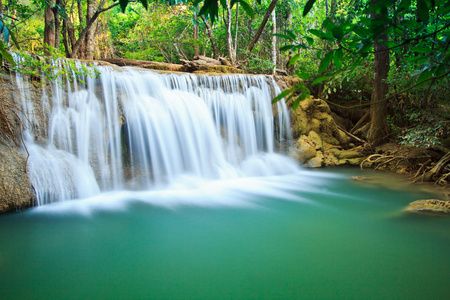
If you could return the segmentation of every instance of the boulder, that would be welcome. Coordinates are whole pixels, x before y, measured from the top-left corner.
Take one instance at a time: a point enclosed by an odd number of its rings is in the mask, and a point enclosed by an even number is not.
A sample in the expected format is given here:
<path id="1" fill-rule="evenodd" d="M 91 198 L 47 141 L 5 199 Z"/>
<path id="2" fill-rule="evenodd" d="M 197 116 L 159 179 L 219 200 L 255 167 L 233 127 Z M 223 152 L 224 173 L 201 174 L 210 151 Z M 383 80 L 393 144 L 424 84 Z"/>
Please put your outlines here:
<path id="1" fill-rule="evenodd" d="M 348 137 L 338 129 L 336 123 L 331 115 L 331 111 L 327 103 L 320 99 L 309 97 L 301 102 L 296 110 L 292 114 L 292 132 L 295 139 L 303 135 L 308 135 L 311 130 L 317 132 L 322 138 L 324 142 L 335 145 L 339 145 L 346 147 L 348 143 Z"/>
<path id="2" fill-rule="evenodd" d="M 436 199 L 428 199 L 426 200 L 418 200 L 411 203 L 407 206 L 405 210 L 409 212 L 424 213 L 432 213 L 445 215 L 450 216 L 450 201 L 444 201 Z"/>
<path id="3" fill-rule="evenodd" d="M 345 133 L 339 129 L 327 103 L 323 100 L 310 97 L 301 102 L 296 110 L 292 112 L 292 117 L 291 121 L 292 127 L 293 137 L 297 140 L 291 152 L 291 156 L 301 162 L 304 166 L 313 167 L 343 165 L 359 165 L 364 159 L 361 146 L 353 149 L 345 150 L 349 145 L 349 139 Z"/>

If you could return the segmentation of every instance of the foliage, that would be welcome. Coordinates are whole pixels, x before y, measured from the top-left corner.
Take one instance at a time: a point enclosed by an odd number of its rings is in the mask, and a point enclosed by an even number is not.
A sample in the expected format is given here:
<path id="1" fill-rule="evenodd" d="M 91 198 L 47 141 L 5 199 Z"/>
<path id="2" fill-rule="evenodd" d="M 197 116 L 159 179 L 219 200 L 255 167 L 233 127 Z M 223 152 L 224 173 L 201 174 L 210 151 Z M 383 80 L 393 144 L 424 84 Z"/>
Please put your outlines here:
<path id="1" fill-rule="evenodd" d="M 75 60 L 65 59 L 60 55 L 51 50 L 52 56 L 45 59 L 41 57 L 36 56 L 21 52 L 15 53 L 15 58 L 13 59 L 17 62 L 11 70 L 33 78 L 42 78 L 41 84 L 46 84 L 47 81 L 53 82 L 59 78 L 63 77 L 72 82 L 75 76 L 82 83 L 86 77 L 96 78 L 100 75 L 100 71 L 95 66 L 82 64 Z"/>
<path id="2" fill-rule="evenodd" d="M 169 7 L 166 5 L 151 5 L 147 11 L 141 8 L 134 6 L 130 6 L 133 10 L 124 14 L 113 11 L 108 16 L 108 20 L 115 43 L 117 54 L 126 58 L 130 58 L 146 60 L 163 61 L 174 63 L 179 62 L 179 58 L 187 58 L 193 56 L 193 41 L 189 31 L 192 30 L 192 12 L 181 6 L 173 7 Z M 200 45 L 203 45 L 204 41 L 200 41 Z"/>
<path id="3" fill-rule="evenodd" d="M 349 65 L 356 66 L 361 64 L 361 59 L 373 54 L 375 38 L 384 32 L 389 34 L 390 40 L 384 42 L 388 48 L 383 51 L 391 51 L 397 55 L 401 55 L 408 62 L 422 63 L 422 71 L 416 79 L 416 83 L 432 82 L 450 75 L 450 69 L 449 65 L 450 57 L 448 46 L 450 31 L 450 17 L 442 14 L 450 11 L 450 2 L 421 0 L 416 3 L 409 1 L 403 1 L 388 12 L 387 8 L 398 2 L 393 0 L 383 0 L 375 2 L 369 2 L 361 13 L 348 18 L 350 15 L 325 19 L 322 23 L 320 28 L 311 29 L 299 39 L 293 35 L 283 36 L 295 43 L 283 48 L 289 50 L 309 49 L 315 46 L 319 46 L 318 53 L 321 59 L 318 69 L 318 74 L 331 76 L 344 65 L 345 52 L 349 54 L 347 61 Z M 373 13 L 382 14 L 382 19 L 367 18 L 366 15 Z M 315 1 L 309 1 L 304 11 L 308 12 Z M 430 11 L 435 19 L 430 22 Z M 292 57 L 291 63 L 296 61 L 297 57 Z M 323 44 L 317 44 L 319 40 Z"/>

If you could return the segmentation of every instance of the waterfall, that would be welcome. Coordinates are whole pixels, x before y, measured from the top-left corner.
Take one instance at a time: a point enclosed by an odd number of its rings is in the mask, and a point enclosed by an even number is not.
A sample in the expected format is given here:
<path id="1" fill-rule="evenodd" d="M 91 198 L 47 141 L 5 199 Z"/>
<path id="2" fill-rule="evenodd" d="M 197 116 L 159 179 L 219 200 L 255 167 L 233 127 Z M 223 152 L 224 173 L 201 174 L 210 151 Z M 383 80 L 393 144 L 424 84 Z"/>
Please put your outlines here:
<path id="1" fill-rule="evenodd" d="M 21 95 L 17 100 L 20 104 L 27 124 L 24 134 L 29 155 L 28 164 L 29 177 L 37 194 L 39 205 L 71 199 L 89 197 L 105 191 L 163 189 L 183 176 L 196 177 L 209 180 L 216 180 L 255 176 L 267 176 L 296 172 L 297 165 L 279 152 L 285 152 L 290 143 L 290 127 L 288 110 L 283 100 L 272 106 L 271 99 L 280 91 L 273 78 L 264 76 L 234 75 L 215 76 L 184 74 L 165 74 L 128 68 L 118 71 L 106 66 L 96 66 L 95 73 L 99 76 L 82 76 L 73 68 L 63 76 L 55 73 L 55 79 L 43 92 L 41 99 L 30 99 L 27 79 L 17 72 L 15 81 Z M 55 67 L 63 67 L 60 62 L 55 62 Z"/>

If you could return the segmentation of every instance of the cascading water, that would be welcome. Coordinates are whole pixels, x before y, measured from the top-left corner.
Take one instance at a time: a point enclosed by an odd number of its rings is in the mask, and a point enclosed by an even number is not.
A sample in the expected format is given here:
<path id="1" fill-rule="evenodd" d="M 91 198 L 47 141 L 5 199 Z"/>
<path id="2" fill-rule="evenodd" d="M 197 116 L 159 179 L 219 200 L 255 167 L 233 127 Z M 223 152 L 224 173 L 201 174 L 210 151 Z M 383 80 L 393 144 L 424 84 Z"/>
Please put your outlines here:
<path id="1" fill-rule="evenodd" d="M 28 172 L 40 204 L 93 196 L 103 191 L 161 189 L 184 177 L 208 179 L 228 179 L 242 177 L 276 175 L 295 172 L 298 166 L 285 156 L 274 153 L 287 148 L 290 139 L 289 118 L 284 102 L 277 103 L 275 119 L 271 102 L 272 96 L 281 92 L 273 79 L 262 76 L 230 75 L 220 76 L 165 74 L 131 69 L 116 71 L 109 67 L 98 66 L 99 78 L 88 77 L 81 79 L 73 71 L 72 78 L 57 76 L 51 87 L 50 97 L 43 96 L 41 101 L 31 101 L 26 89 L 27 79 L 16 73 L 15 79 L 22 95 L 19 100 L 28 123 L 25 134 L 27 149 L 29 153 Z"/>

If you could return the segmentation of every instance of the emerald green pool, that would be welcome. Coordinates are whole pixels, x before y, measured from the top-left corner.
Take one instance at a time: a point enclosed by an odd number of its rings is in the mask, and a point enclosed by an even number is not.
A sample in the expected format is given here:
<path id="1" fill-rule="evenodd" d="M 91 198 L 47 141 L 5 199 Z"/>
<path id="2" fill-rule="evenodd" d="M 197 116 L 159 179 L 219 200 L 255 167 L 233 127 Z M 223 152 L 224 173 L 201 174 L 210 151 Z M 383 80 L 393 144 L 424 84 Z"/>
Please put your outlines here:
<path id="1" fill-rule="evenodd" d="M 363 175 L 357 169 L 302 172 L 294 175 L 280 177 L 243 179 L 237 181 L 196 183 L 196 188 L 174 187 L 169 191 L 137 193 L 116 192 L 89 199 L 37 208 L 0 217 L 0 299 L 326 299 L 448 299 L 450 292 L 450 219 L 401 213 L 402 208 L 411 201 L 433 197 L 410 187 L 402 189 L 389 189 L 377 182 L 361 183 L 352 179 L 352 175 Z"/>

